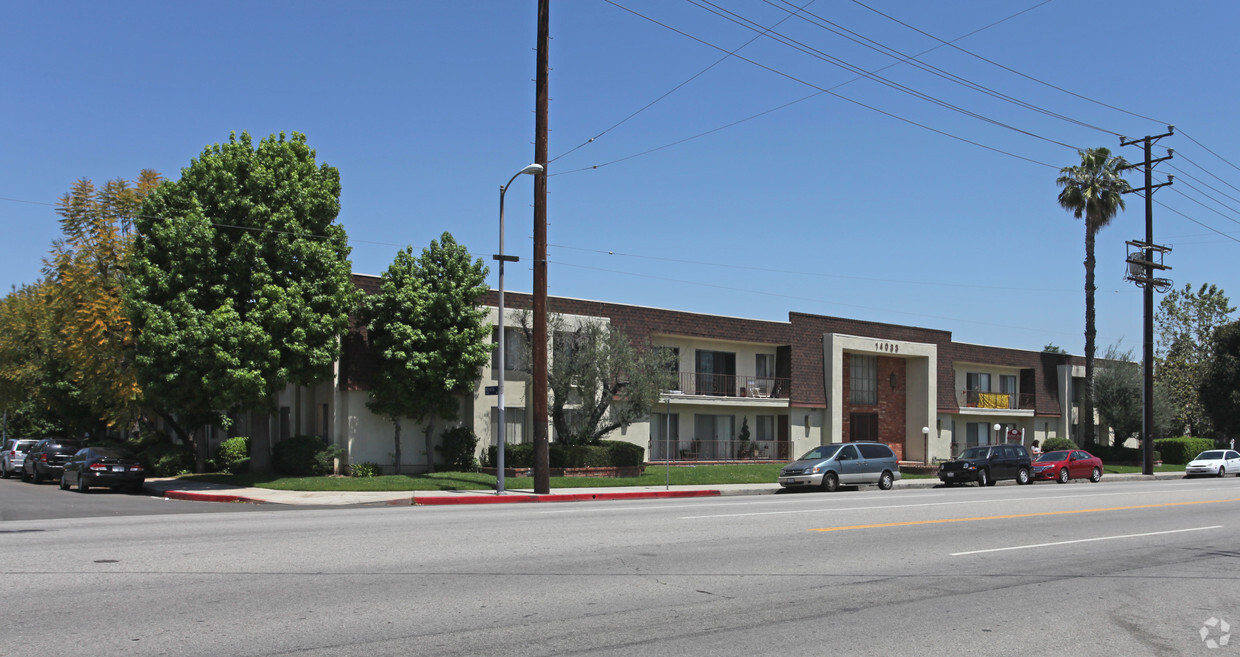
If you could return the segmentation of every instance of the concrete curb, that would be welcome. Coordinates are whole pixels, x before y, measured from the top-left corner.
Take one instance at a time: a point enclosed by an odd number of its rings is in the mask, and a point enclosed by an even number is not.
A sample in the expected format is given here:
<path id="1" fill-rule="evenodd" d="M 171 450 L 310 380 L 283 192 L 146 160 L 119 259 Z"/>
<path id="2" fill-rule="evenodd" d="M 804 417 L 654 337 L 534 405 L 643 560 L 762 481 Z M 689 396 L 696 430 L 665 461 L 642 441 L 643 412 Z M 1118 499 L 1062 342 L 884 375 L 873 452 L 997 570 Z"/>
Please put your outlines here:
<path id="1" fill-rule="evenodd" d="M 167 499 L 225 503 L 240 503 L 259 504 L 268 503 L 263 500 L 237 495 L 193 492 L 188 491 L 168 490 L 166 491 L 155 491 Z"/>

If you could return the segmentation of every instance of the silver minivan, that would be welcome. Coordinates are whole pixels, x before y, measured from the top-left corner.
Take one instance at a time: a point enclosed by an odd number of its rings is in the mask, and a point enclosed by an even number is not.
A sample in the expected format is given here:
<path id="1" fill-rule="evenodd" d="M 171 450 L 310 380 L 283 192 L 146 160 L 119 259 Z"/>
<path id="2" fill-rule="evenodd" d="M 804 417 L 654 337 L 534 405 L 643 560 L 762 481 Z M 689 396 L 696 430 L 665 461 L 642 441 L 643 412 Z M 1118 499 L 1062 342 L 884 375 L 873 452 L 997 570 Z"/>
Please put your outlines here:
<path id="1" fill-rule="evenodd" d="M 806 487 L 819 487 L 826 491 L 836 491 L 840 485 L 875 484 L 882 490 L 889 490 L 895 481 L 901 478 L 897 456 L 887 445 L 875 442 L 851 442 L 822 445 L 811 450 L 796 461 L 781 469 L 778 482 L 783 488 Z"/>
<path id="2" fill-rule="evenodd" d="M 8 439 L 3 446 L 3 450 L 0 454 L 0 477 L 6 478 L 19 474 L 24 464 L 25 456 L 37 441 L 32 439 Z"/>

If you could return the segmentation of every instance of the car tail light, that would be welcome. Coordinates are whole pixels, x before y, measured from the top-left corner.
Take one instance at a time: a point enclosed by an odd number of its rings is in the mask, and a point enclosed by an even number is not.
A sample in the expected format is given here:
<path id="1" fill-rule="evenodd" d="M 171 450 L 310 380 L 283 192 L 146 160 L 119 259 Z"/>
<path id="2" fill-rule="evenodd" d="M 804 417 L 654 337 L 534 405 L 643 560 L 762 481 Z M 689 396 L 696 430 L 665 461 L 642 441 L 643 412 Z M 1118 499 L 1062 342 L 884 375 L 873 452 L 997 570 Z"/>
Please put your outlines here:
<path id="1" fill-rule="evenodd" d="M 93 471 L 104 471 L 108 470 L 108 466 L 104 464 L 98 463 L 93 463 L 89 465 L 89 469 Z"/>
<path id="2" fill-rule="evenodd" d="M 140 464 L 139 464 L 129 466 L 129 471 L 134 472 L 140 472 L 144 471 L 144 467 Z"/>
<path id="3" fill-rule="evenodd" d="M 48 461 L 48 456 L 45 452 L 40 454 L 40 459 L 43 463 L 47 463 Z"/>

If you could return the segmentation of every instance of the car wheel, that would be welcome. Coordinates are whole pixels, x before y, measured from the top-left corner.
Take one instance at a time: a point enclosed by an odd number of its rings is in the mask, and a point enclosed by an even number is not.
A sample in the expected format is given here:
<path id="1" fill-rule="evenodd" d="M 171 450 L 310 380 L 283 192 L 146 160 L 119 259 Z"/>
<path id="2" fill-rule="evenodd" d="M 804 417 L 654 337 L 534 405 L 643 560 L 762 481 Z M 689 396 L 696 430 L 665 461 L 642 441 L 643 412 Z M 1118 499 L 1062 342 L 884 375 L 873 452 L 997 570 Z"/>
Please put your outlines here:
<path id="1" fill-rule="evenodd" d="M 1062 484 L 1068 482 L 1070 478 L 1068 469 L 1066 467 L 1060 469 L 1056 482 Z"/>
<path id="2" fill-rule="evenodd" d="M 977 476 L 978 486 L 981 487 L 987 486 L 991 484 L 989 474 L 987 470 L 983 469 L 978 472 Z"/>
<path id="3" fill-rule="evenodd" d="M 85 478 L 79 474 L 77 485 L 79 493 L 86 493 L 91 489 Z"/>
<path id="4" fill-rule="evenodd" d="M 69 490 L 70 487 L 64 474 L 62 474 L 59 485 L 60 490 Z"/>
<path id="5" fill-rule="evenodd" d="M 31 480 L 29 475 L 23 466 L 20 479 L 24 482 L 30 482 Z"/>
<path id="6" fill-rule="evenodd" d="M 0 478 L 6 479 L 10 478 L 11 472 L 6 465 L 0 464 Z"/>
<path id="7" fill-rule="evenodd" d="M 1102 476 L 1102 472 L 1100 468 L 1096 467 L 1091 471 L 1090 481 L 1094 483 L 1099 482 Z"/>
<path id="8" fill-rule="evenodd" d="M 1225 476 L 1226 474 L 1225 468 L 1224 466 L 1220 466 L 1218 470 L 1217 475 L 1220 478 Z"/>
<path id="9" fill-rule="evenodd" d="M 894 479 L 892 473 L 888 471 L 884 471 L 880 476 L 878 483 L 879 490 L 889 490 L 893 487 Z"/>
<path id="10" fill-rule="evenodd" d="M 1016 480 L 1018 485 L 1026 485 L 1031 482 L 1029 470 L 1026 468 L 1020 468 L 1018 471 Z"/>
<path id="11" fill-rule="evenodd" d="M 44 480 L 44 476 L 40 473 L 37 468 L 33 469 L 31 481 L 36 484 L 42 484 Z"/>
<path id="12" fill-rule="evenodd" d="M 838 490 L 839 486 L 839 481 L 837 475 L 833 473 L 826 473 L 822 480 L 821 486 L 822 490 L 829 492 L 834 492 Z"/>

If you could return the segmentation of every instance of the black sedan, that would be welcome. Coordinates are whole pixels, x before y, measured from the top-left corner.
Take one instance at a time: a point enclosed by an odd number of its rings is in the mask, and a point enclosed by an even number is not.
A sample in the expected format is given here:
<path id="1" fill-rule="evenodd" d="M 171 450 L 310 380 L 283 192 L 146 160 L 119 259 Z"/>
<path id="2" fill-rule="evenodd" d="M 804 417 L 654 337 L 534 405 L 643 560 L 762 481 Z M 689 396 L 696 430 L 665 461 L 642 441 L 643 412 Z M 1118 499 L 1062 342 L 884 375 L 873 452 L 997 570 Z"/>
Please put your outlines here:
<path id="1" fill-rule="evenodd" d="M 127 489 L 134 491 L 142 490 L 145 478 L 145 469 L 141 462 L 129 452 L 123 449 L 110 447 L 87 447 L 78 451 L 65 463 L 60 482 L 60 489 L 67 490 L 75 484 L 80 492 L 85 493 L 92 487 L 110 487 L 114 490 Z"/>

